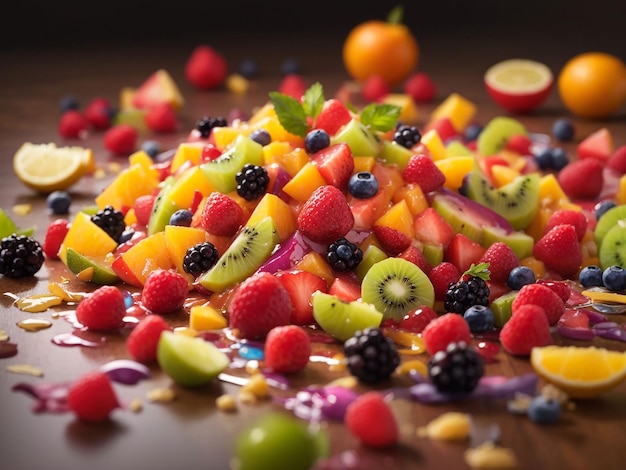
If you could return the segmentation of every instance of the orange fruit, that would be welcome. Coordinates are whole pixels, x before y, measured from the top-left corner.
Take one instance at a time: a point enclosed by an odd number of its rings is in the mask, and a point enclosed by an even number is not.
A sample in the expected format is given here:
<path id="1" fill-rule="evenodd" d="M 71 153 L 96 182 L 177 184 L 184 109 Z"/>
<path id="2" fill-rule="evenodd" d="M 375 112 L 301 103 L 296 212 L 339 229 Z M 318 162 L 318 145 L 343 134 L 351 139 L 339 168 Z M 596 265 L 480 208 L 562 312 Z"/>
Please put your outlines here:
<path id="1" fill-rule="evenodd" d="M 396 7 L 390 14 L 387 21 L 375 20 L 366 21 L 355 26 L 349 33 L 343 45 L 343 60 L 345 68 L 351 77 L 358 81 L 364 81 L 373 76 L 379 76 L 390 86 L 397 85 L 407 78 L 417 66 L 419 57 L 419 49 L 418 44 L 410 29 L 401 23 L 402 11 L 401 7 Z"/>
<path id="2" fill-rule="evenodd" d="M 570 59 L 561 70 L 558 77 L 558 90 L 563 104 L 574 114 L 584 118 L 593 119 L 605 118 L 613 114 L 620 109 L 626 100 L 626 66 L 622 60 L 610 54 L 599 52 L 589 52 L 580 54 Z"/>

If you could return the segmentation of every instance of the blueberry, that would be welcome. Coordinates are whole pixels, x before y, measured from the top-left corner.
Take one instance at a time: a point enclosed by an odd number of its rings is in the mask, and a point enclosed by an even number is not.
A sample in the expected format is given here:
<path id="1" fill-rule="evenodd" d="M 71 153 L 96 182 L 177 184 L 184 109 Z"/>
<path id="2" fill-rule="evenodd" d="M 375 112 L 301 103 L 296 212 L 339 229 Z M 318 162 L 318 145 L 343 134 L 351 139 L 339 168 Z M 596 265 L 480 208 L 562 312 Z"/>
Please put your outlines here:
<path id="1" fill-rule="evenodd" d="M 76 97 L 72 95 L 67 95 L 62 97 L 59 103 L 59 109 L 62 114 L 70 110 L 75 110 L 79 109 L 79 103 Z"/>
<path id="2" fill-rule="evenodd" d="M 54 191 L 48 195 L 47 200 L 47 205 L 54 215 L 61 215 L 68 214 L 71 203 L 71 197 L 67 192 L 63 191 Z"/>
<path id="3" fill-rule="evenodd" d="M 143 142 L 141 146 L 141 149 L 148 154 L 151 158 L 151 159 L 155 159 L 156 157 L 159 153 L 161 148 L 160 143 L 154 140 L 148 140 L 144 142 Z"/>
<path id="4" fill-rule="evenodd" d="M 283 75 L 298 74 L 300 73 L 300 65 L 297 59 L 291 57 L 284 60 L 281 65 L 281 71 Z"/>
<path id="5" fill-rule="evenodd" d="M 132 229 L 128 229 L 123 232 L 118 241 L 119 244 L 125 243 L 131 239 L 135 233 L 136 232 Z"/>
<path id="6" fill-rule="evenodd" d="M 471 124 L 469 125 L 468 125 L 465 131 L 464 137 L 467 142 L 471 142 L 476 140 L 482 131 L 484 127 L 479 124 Z"/>
<path id="7" fill-rule="evenodd" d="M 507 281 L 507 285 L 513 290 L 519 290 L 525 285 L 534 283 L 536 280 L 535 275 L 531 268 L 527 266 L 517 266 L 511 270 L 508 276 Z"/>
<path id="8" fill-rule="evenodd" d="M 488 306 L 478 305 L 473 305 L 465 310 L 463 317 L 467 322 L 472 333 L 478 333 L 493 330 L 495 318 L 493 311 Z"/>
<path id="9" fill-rule="evenodd" d="M 312 154 L 317 152 L 329 146 L 330 144 L 330 138 L 328 134 L 325 130 L 321 129 L 314 129 L 307 133 L 305 140 L 305 148 L 308 153 Z"/>
<path id="10" fill-rule="evenodd" d="M 603 275 L 603 271 L 599 266 L 595 265 L 588 265 L 581 270 L 579 274 L 579 281 L 582 286 L 586 288 L 595 287 L 603 287 L 604 285 L 602 279 Z"/>
<path id="11" fill-rule="evenodd" d="M 257 62 L 253 59 L 248 58 L 242 61 L 239 67 L 239 71 L 243 77 L 248 79 L 257 78 L 259 71 L 259 67 Z"/>
<path id="12" fill-rule="evenodd" d="M 614 201 L 610 200 L 605 200 L 597 203 L 594 207 L 594 213 L 596 220 L 596 221 L 600 219 L 608 210 L 616 206 L 617 205 Z"/>
<path id="13" fill-rule="evenodd" d="M 267 145 L 272 142 L 271 141 L 271 136 L 267 130 L 263 129 L 257 129 L 250 134 L 250 138 L 256 142 L 263 146 Z"/>
<path id="14" fill-rule="evenodd" d="M 626 290 L 626 271 L 623 267 L 616 265 L 607 268 L 603 271 L 602 276 L 602 280 L 604 287 L 611 291 L 616 292 L 621 292 Z"/>
<path id="15" fill-rule="evenodd" d="M 562 407 L 559 402 L 551 398 L 540 395 L 533 398 L 530 403 L 527 412 L 530 419 L 536 423 L 547 424 L 556 422 L 560 416 Z"/>
<path id="16" fill-rule="evenodd" d="M 558 141 L 565 142 L 569 142 L 573 140 L 575 133 L 575 129 L 572 123 L 569 119 L 564 118 L 556 119 L 553 124 L 552 131 L 554 136 Z"/>
<path id="17" fill-rule="evenodd" d="M 374 196 L 377 192 L 379 187 L 377 178 L 371 172 L 362 171 L 352 175 L 348 183 L 348 191 L 353 196 L 360 199 L 366 199 Z"/>
<path id="18" fill-rule="evenodd" d="M 552 153 L 550 147 L 541 151 L 534 156 L 535 162 L 539 168 L 539 169 L 544 170 L 549 170 L 552 166 Z"/>
<path id="19" fill-rule="evenodd" d="M 569 163 L 569 159 L 566 152 L 563 148 L 559 147 L 555 147 L 550 150 L 551 158 L 551 165 L 552 169 L 558 171 L 562 169 Z"/>
<path id="20" fill-rule="evenodd" d="M 193 214 L 190 210 L 184 209 L 175 211 L 170 218 L 169 225 L 181 226 L 185 226 L 190 227 L 193 215 Z"/>

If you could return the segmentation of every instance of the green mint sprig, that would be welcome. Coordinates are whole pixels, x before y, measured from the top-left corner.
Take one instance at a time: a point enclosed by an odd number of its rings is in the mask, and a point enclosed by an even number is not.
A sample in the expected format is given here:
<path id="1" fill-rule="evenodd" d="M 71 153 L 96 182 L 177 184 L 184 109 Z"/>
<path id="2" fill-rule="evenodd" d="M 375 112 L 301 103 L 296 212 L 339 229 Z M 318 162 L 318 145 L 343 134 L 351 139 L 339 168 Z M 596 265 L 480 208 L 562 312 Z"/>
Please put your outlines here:
<path id="1" fill-rule="evenodd" d="M 463 277 L 468 276 L 473 276 L 477 277 L 486 281 L 490 279 L 490 272 L 489 267 L 490 267 L 489 263 L 483 263 L 485 262 L 476 264 L 472 263 L 470 267 L 463 273 Z"/>

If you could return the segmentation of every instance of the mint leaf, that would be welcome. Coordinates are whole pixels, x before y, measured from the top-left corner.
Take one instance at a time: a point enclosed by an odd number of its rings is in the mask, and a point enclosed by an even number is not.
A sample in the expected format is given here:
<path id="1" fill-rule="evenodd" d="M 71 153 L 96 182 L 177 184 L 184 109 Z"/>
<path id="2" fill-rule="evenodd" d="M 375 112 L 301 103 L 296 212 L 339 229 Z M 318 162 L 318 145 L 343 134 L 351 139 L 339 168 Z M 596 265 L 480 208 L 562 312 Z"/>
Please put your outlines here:
<path id="1" fill-rule="evenodd" d="M 323 89 L 322 85 L 318 82 L 316 82 L 307 89 L 304 95 L 303 107 L 305 112 L 307 116 L 314 119 L 318 116 L 322 109 L 324 102 L 324 98 Z"/>
<path id="2" fill-rule="evenodd" d="M 381 104 L 371 103 L 364 108 L 361 113 L 361 122 L 376 131 L 385 132 L 393 129 L 396 125 L 402 109 L 399 106 L 390 104 Z"/>
<path id="3" fill-rule="evenodd" d="M 476 264 L 472 263 L 470 267 L 462 274 L 465 276 L 475 276 L 480 278 L 486 281 L 490 279 L 489 263 L 482 263 Z"/>
<path id="4" fill-rule="evenodd" d="M 305 137 L 310 128 L 307 119 L 307 115 L 303 105 L 297 100 L 288 95 L 278 92 L 270 92 L 269 97 L 274 107 L 279 121 L 283 128 L 292 134 Z"/>

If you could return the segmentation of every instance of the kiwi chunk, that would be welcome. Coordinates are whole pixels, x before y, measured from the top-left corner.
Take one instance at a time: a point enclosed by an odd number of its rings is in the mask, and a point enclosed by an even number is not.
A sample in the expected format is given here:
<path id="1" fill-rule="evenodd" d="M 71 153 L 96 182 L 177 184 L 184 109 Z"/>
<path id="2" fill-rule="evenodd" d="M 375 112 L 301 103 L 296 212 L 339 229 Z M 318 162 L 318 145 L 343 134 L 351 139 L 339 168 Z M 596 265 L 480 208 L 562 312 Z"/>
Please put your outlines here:
<path id="1" fill-rule="evenodd" d="M 616 224 L 626 225 L 626 205 L 617 205 L 604 213 L 598 220 L 594 232 L 594 236 L 597 247 L 600 249 L 604 238 L 610 229 L 612 229 Z"/>
<path id="2" fill-rule="evenodd" d="M 407 312 L 422 306 L 434 307 L 434 288 L 426 274 L 417 266 L 411 262 L 401 258 L 387 258 L 374 264 L 363 278 L 362 285 L 362 300 L 375 306 L 383 315 L 385 319 L 391 318 L 397 321 L 401 320 Z"/>
<path id="3" fill-rule="evenodd" d="M 478 153 L 484 156 L 488 156 L 496 154 L 505 146 L 509 138 L 514 135 L 527 135 L 527 130 L 521 122 L 513 118 L 505 116 L 497 116 L 490 120 L 478 136 L 476 144 Z"/>
<path id="4" fill-rule="evenodd" d="M 517 230 L 523 230 L 530 224 L 535 216 L 538 207 L 540 183 L 540 176 L 537 172 L 519 176 L 509 183 L 498 188 L 492 186 L 480 170 L 475 169 L 467 175 L 466 186 L 468 197 L 473 200 L 501 215 Z"/>
<path id="5" fill-rule="evenodd" d="M 620 266 L 626 269 L 626 225 L 618 222 L 609 229 L 604 236 L 598 253 L 600 264 L 603 270 L 611 266 Z"/>
<path id="6" fill-rule="evenodd" d="M 313 316 L 318 324 L 323 330 L 334 338 L 342 342 L 352 337 L 358 331 L 370 327 L 376 327 L 380 325 L 382 321 L 383 315 L 371 304 L 359 301 L 346 302 L 333 295 L 317 291 L 312 297 Z"/>
<path id="7" fill-rule="evenodd" d="M 494 314 L 494 325 L 499 328 L 503 327 L 506 322 L 511 318 L 512 312 L 512 304 L 516 297 L 517 297 L 518 291 L 511 291 L 500 296 L 493 300 L 490 306 Z"/>
<path id="8" fill-rule="evenodd" d="M 221 292 L 251 276 L 270 255 L 278 242 L 278 233 L 274 220 L 268 216 L 252 226 L 245 226 L 212 268 L 200 277 L 199 282 L 203 287 L 213 292 Z"/>
<path id="9" fill-rule="evenodd" d="M 169 193 L 176 180 L 173 176 L 169 176 L 164 181 L 161 189 L 154 202 L 147 229 L 148 236 L 163 231 L 168 223 L 172 215 L 175 212 L 180 209 L 169 197 Z"/>
<path id="10" fill-rule="evenodd" d="M 354 156 L 377 156 L 379 151 L 380 143 L 378 137 L 357 119 L 353 119 L 337 131 L 337 133 L 331 138 L 331 145 L 344 142 L 349 146 Z"/>

